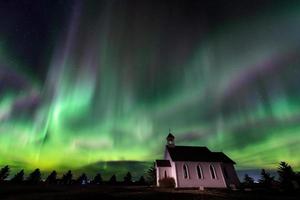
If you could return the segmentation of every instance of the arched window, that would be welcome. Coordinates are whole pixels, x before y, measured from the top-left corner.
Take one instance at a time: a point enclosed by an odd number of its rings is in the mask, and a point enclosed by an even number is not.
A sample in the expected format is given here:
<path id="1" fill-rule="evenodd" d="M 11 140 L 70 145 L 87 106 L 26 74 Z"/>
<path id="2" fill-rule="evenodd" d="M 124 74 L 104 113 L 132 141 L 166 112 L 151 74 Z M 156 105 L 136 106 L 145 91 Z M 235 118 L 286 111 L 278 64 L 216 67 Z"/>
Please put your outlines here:
<path id="1" fill-rule="evenodd" d="M 164 171 L 164 177 L 167 178 L 167 173 L 168 172 Z"/>
<path id="2" fill-rule="evenodd" d="M 199 165 L 197 165 L 197 174 L 199 179 L 203 179 L 204 177 L 203 176 L 202 167 Z"/>
<path id="3" fill-rule="evenodd" d="M 185 163 L 183 166 L 184 178 L 187 179 L 189 178 L 189 174 L 187 165 Z"/>
<path id="4" fill-rule="evenodd" d="M 210 171 L 212 179 L 216 179 L 217 178 L 214 166 L 211 164 L 210 167 Z"/>

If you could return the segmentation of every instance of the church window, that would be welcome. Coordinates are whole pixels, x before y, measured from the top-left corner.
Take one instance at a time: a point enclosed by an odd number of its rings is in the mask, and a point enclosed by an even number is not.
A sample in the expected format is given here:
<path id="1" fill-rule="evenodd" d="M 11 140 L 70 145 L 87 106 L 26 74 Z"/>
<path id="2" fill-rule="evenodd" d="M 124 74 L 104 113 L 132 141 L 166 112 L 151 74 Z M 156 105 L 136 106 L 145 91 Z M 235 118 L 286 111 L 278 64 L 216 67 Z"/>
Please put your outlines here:
<path id="1" fill-rule="evenodd" d="M 212 179 L 216 179 L 217 178 L 215 169 L 213 165 L 210 165 L 210 171 Z"/>
<path id="2" fill-rule="evenodd" d="M 187 179 L 189 178 L 189 174 L 187 165 L 185 163 L 183 166 L 184 178 Z"/>
<path id="3" fill-rule="evenodd" d="M 203 179 L 203 175 L 202 168 L 200 165 L 197 165 L 197 174 L 199 179 Z"/>

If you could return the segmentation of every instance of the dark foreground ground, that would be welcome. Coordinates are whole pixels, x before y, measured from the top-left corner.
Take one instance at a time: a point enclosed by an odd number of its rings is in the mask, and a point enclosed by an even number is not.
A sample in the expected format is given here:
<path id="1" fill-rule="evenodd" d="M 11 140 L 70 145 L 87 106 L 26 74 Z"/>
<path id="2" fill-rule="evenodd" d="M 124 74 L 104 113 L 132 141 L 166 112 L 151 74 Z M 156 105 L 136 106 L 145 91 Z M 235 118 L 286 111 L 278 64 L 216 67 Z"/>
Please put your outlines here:
<path id="1" fill-rule="evenodd" d="M 198 200 L 238 199 L 254 200 L 261 199 L 277 200 L 281 199 L 288 200 L 300 199 L 298 194 L 295 193 L 291 194 L 280 192 L 256 191 L 247 192 L 243 191 L 232 191 L 210 190 L 201 191 L 195 190 L 181 190 L 163 189 L 147 187 L 139 187 L 135 186 L 127 187 L 121 186 L 117 187 L 109 186 L 64 186 L 60 185 L 54 186 L 24 186 L 0 185 L 0 200 L 17 200 L 21 199 L 30 200 L 35 200 L 39 199 L 46 200 L 70 200 L 93 199 L 97 200 L 117 199 L 144 200 L 183 200 L 187 199 Z"/>

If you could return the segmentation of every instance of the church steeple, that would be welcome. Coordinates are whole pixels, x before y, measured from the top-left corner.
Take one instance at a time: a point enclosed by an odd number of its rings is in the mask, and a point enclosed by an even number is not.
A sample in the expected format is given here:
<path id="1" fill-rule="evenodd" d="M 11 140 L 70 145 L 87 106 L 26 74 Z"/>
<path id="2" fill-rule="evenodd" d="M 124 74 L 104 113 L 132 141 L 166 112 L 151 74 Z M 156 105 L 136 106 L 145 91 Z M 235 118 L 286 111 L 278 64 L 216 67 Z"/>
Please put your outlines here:
<path id="1" fill-rule="evenodd" d="M 166 139 L 167 141 L 167 146 L 170 147 L 174 147 L 175 145 L 175 136 L 172 134 L 170 129 L 169 128 L 169 133 Z"/>

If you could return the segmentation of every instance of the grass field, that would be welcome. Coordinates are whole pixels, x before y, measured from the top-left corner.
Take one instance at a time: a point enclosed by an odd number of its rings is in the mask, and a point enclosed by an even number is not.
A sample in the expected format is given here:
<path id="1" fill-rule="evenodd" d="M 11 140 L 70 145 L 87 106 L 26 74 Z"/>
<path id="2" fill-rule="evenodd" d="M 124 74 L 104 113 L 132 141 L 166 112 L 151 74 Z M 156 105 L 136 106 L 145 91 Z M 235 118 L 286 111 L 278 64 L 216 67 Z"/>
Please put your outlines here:
<path id="1" fill-rule="evenodd" d="M 293 200 L 299 199 L 299 193 L 288 194 L 280 192 L 254 191 L 247 192 L 243 191 L 233 191 L 211 190 L 206 190 L 202 191 L 196 190 L 184 190 L 164 189 L 148 187 L 128 186 L 130 187 L 120 186 L 116 187 L 110 186 L 97 186 L 93 185 L 85 186 L 66 186 L 62 185 L 50 186 L 24 186 L 2 185 L 0 188 L 0 200 L 17 200 L 21 199 L 30 200 L 35 200 L 39 199 L 48 200 L 67 200 L 96 199 L 119 199 L 142 200 L 183 200 L 187 199 L 198 200 L 207 200 L 230 199 L 267 199 L 271 200 L 282 199 Z"/>

